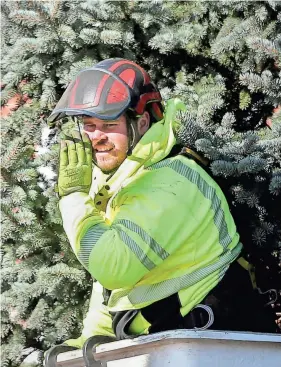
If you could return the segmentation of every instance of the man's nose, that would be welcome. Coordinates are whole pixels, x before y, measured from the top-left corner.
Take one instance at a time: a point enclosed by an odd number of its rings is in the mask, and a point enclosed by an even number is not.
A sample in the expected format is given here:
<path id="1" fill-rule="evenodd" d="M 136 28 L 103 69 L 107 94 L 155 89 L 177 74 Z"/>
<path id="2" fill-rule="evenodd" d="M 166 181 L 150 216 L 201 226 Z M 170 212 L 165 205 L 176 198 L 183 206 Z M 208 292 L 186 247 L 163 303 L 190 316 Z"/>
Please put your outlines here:
<path id="1" fill-rule="evenodd" d="M 90 137 L 88 138 L 92 141 L 93 145 L 99 142 L 99 141 L 106 140 L 107 138 L 106 134 L 101 130 L 97 129 L 94 129 L 96 130 L 92 132 L 86 131 L 84 132 Z"/>

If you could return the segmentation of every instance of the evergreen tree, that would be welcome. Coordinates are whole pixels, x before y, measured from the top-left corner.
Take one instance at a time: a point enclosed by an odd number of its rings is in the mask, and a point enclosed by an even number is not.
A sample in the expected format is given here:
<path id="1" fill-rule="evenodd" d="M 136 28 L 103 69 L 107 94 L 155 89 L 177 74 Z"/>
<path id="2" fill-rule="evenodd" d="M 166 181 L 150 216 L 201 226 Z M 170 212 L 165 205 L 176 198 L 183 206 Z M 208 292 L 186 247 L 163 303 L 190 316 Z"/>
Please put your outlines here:
<path id="1" fill-rule="evenodd" d="M 280 287 L 281 239 L 280 231 L 281 151 L 281 94 L 280 51 L 281 41 L 280 22 L 281 7 L 278 1 L 215 1 L 126 1 L 25 1 L 2 2 L 2 151 L 2 291 L 1 300 L 3 352 L 2 365 L 18 365 L 28 347 L 44 350 L 54 344 L 79 335 L 83 314 L 87 308 L 91 280 L 72 254 L 62 228 L 53 187 L 56 177 L 60 123 L 48 129 L 46 118 L 70 81 L 78 71 L 103 59 L 111 57 L 123 57 L 137 62 L 145 68 L 158 85 L 165 100 L 177 96 L 185 101 L 189 113 L 178 116 L 178 141 L 196 150 L 210 160 L 211 173 L 223 188 L 230 202 L 245 247 L 258 269 L 258 282 L 263 292 L 270 288 L 278 289 L 279 299 L 270 294 L 271 307 L 280 312 Z M 15 102 L 17 110 L 9 114 L 6 108 Z"/>

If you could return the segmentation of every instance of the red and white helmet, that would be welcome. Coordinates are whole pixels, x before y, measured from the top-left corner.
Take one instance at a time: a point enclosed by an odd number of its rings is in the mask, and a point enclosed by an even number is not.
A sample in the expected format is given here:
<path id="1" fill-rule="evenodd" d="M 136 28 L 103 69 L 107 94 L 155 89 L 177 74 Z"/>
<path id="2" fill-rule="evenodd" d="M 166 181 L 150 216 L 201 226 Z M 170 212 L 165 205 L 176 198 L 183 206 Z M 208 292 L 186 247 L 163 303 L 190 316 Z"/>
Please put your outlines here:
<path id="1" fill-rule="evenodd" d="M 150 78 L 147 72 L 134 62 L 125 59 L 117 58 L 102 61 L 92 67 L 82 70 L 70 84 L 62 96 L 49 118 L 51 122 L 58 120 L 66 116 L 86 115 L 104 120 L 115 120 L 128 110 L 132 111 L 137 115 L 143 114 L 149 103 L 149 110 L 152 115 L 154 122 L 163 119 L 162 98 L 159 91 Z"/>

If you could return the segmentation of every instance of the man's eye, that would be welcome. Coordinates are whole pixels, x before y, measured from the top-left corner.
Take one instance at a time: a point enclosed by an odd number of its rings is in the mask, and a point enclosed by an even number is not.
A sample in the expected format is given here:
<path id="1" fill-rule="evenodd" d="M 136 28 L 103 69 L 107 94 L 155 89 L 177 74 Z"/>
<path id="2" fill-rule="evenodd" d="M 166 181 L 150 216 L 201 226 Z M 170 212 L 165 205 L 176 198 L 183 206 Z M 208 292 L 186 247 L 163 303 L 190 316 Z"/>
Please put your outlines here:
<path id="1" fill-rule="evenodd" d="M 106 126 L 107 128 L 111 128 L 117 126 L 117 124 L 107 124 Z"/>
<path id="2" fill-rule="evenodd" d="M 90 124 L 86 125 L 88 124 L 84 124 L 83 129 L 86 131 L 94 131 L 95 129 L 95 125 Z"/>

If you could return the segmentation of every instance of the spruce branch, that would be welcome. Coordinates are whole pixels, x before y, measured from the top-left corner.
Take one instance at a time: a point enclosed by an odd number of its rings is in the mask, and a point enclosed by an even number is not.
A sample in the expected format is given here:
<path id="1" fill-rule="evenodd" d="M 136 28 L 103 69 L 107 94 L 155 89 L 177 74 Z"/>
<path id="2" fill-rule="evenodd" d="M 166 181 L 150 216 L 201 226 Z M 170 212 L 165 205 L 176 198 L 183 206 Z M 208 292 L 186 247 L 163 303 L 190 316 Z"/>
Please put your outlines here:
<path id="1" fill-rule="evenodd" d="M 269 187 L 270 192 L 274 195 L 276 195 L 276 196 L 281 194 L 281 171 L 276 171 L 278 172 L 275 172 L 271 180 Z"/>
<path id="2" fill-rule="evenodd" d="M 40 16 L 39 17 L 37 12 L 30 10 L 22 10 L 18 9 L 17 11 L 13 12 L 11 12 L 9 16 L 12 21 L 16 22 L 23 26 L 29 27 L 33 27 L 35 25 L 39 25 L 37 24 L 43 23 L 43 19 Z"/>

